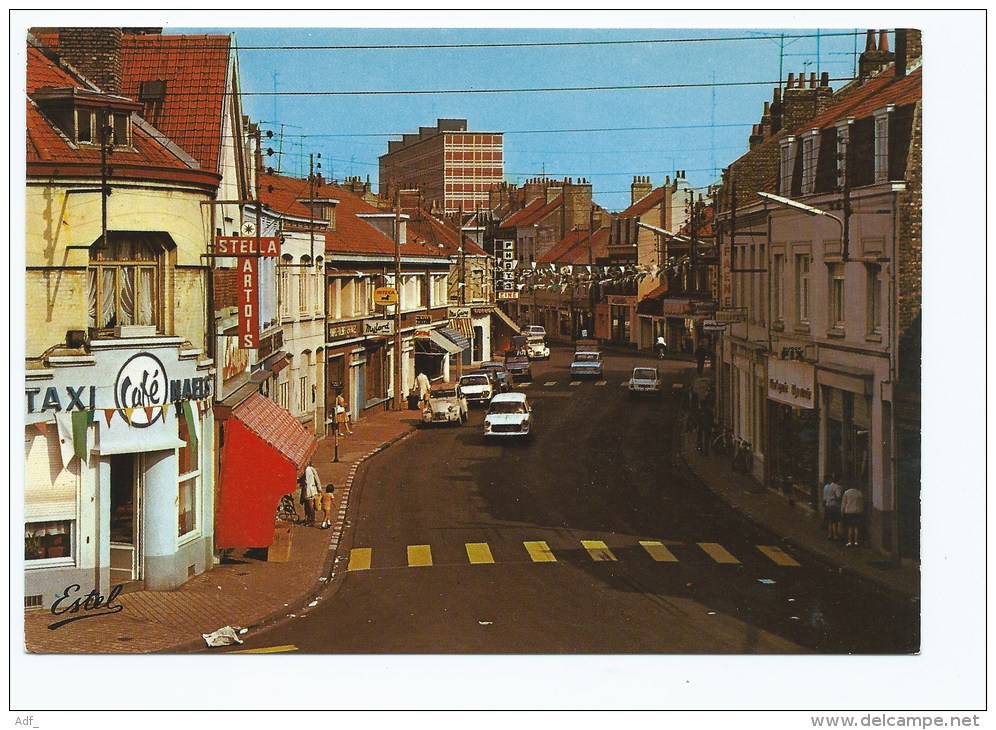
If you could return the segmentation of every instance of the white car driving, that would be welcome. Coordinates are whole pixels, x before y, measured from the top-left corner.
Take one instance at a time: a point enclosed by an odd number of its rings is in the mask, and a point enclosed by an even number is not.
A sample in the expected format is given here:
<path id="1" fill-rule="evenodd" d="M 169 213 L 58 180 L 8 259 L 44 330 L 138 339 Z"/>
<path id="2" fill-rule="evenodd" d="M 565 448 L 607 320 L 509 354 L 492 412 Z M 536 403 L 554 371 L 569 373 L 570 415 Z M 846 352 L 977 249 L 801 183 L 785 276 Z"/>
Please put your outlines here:
<path id="1" fill-rule="evenodd" d="M 538 335 L 528 335 L 527 342 L 528 355 L 530 359 L 549 359 L 550 355 L 550 350 L 543 337 Z"/>
<path id="2" fill-rule="evenodd" d="M 467 400 L 458 384 L 452 383 L 442 383 L 433 386 L 430 391 L 428 400 L 422 410 L 422 424 L 443 423 L 452 423 L 458 425 L 467 422 L 469 416 Z"/>
<path id="3" fill-rule="evenodd" d="M 475 373 L 465 375 L 460 378 L 459 385 L 468 403 L 486 404 L 491 401 L 495 390 L 492 379 L 488 374 L 482 373 Z"/>
<path id="4" fill-rule="evenodd" d="M 524 393 L 518 392 L 510 392 L 494 396 L 484 420 L 484 437 L 529 437 L 531 433 L 532 421 L 532 411 Z"/>
<path id="5" fill-rule="evenodd" d="M 662 387 L 657 368 L 653 367 L 646 367 L 636 366 L 628 383 L 629 392 L 631 396 L 642 394 L 662 395 Z"/>

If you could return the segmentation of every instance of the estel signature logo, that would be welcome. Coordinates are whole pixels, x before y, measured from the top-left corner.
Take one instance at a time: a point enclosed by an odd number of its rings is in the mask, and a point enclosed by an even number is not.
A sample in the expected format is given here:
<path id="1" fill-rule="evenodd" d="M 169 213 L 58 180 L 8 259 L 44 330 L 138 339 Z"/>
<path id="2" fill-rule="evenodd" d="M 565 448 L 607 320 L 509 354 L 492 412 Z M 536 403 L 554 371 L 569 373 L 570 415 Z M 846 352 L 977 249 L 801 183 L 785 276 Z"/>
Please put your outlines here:
<path id="1" fill-rule="evenodd" d="M 54 630 L 75 621 L 117 613 L 123 610 L 124 606 L 120 604 L 114 604 L 114 600 L 118 597 L 122 590 L 121 584 L 113 587 L 106 598 L 95 588 L 85 596 L 80 596 L 81 588 L 80 584 L 72 584 L 66 588 L 61 596 L 57 597 L 50 609 L 54 616 L 73 614 L 70 618 L 66 618 L 49 625 L 47 629 Z"/>

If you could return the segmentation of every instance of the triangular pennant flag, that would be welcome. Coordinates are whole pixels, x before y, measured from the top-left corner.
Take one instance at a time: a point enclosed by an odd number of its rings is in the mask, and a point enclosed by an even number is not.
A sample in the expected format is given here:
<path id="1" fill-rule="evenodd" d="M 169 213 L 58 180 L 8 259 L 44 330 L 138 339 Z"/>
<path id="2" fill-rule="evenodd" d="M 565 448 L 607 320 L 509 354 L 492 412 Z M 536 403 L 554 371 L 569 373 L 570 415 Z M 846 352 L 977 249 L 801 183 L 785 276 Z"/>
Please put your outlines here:
<path id="1" fill-rule="evenodd" d="M 181 407 L 186 421 L 188 437 L 191 440 L 188 442 L 193 449 L 197 449 L 197 436 L 196 421 L 191 406 L 190 401 L 183 401 L 180 406 Z"/>
<path id="2" fill-rule="evenodd" d="M 47 426 L 48 426 L 47 422 L 41 421 L 34 424 L 38 430 L 43 436 L 47 436 Z"/>
<path id="3" fill-rule="evenodd" d="M 104 416 L 108 427 L 110 427 L 111 421 L 116 411 L 115 409 L 104 409 Z"/>
<path id="4" fill-rule="evenodd" d="M 153 419 L 152 415 L 154 411 L 154 407 L 150 406 L 148 407 L 144 407 L 144 411 L 148 422 L 151 423 Z"/>
<path id="5" fill-rule="evenodd" d="M 63 467 L 68 467 L 74 455 L 74 443 L 76 439 L 75 427 L 76 423 L 75 413 L 59 413 L 55 416 L 58 433 L 58 437 Z"/>
<path id="6" fill-rule="evenodd" d="M 169 409 L 170 405 L 169 403 L 164 403 L 162 406 L 162 412 L 164 420 L 165 421 L 168 414 Z"/>
<path id="7" fill-rule="evenodd" d="M 129 426 L 132 426 L 132 415 L 135 409 L 134 407 L 128 407 L 124 409 L 126 418 L 128 422 Z"/>
<path id="8" fill-rule="evenodd" d="M 88 416 L 86 411 L 72 411 L 72 431 L 73 437 L 74 453 L 84 462 L 86 461 L 87 447 L 87 438 Z"/>
<path id="9" fill-rule="evenodd" d="M 87 424 L 88 426 L 93 424 L 95 420 L 95 415 L 96 415 L 94 410 L 88 410 L 87 413 Z"/>

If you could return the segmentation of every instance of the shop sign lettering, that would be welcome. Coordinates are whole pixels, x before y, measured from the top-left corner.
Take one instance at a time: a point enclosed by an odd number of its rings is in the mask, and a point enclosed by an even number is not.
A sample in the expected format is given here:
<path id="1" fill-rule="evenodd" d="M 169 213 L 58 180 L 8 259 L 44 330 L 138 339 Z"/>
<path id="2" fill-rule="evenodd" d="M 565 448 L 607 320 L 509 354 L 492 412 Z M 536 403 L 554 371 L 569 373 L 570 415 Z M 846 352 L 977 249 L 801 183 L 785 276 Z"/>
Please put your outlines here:
<path id="1" fill-rule="evenodd" d="M 812 365 L 802 362 L 787 360 L 768 359 L 768 397 L 772 400 L 797 407 L 810 409 L 814 407 L 815 371 Z"/>
<path id="2" fill-rule="evenodd" d="M 276 237 L 263 237 L 257 238 L 253 236 L 248 237 L 234 236 L 215 236 L 215 254 L 219 256 L 280 256 L 280 239 Z"/>

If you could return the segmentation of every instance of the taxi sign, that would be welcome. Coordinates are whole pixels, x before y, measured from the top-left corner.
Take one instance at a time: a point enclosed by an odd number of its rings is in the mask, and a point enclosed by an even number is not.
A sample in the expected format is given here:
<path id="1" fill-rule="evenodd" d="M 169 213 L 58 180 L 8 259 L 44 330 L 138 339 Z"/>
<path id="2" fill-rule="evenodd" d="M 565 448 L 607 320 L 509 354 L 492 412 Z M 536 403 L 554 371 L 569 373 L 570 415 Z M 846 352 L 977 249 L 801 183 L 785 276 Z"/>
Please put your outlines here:
<path id="1" fill-rule="evenodd" d="M 398 304 L 398 293 L 396 289 L 392 287 L 380 287 L 374 290 L 374 304 L 380 306 L 388 306 Z"/>

